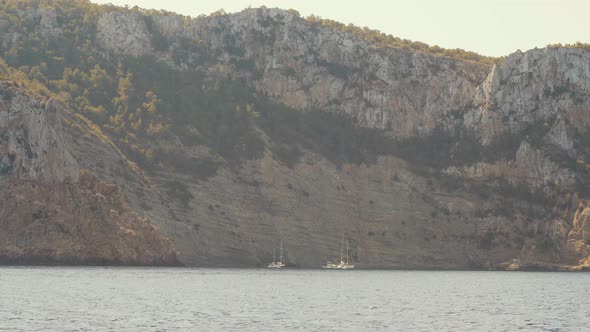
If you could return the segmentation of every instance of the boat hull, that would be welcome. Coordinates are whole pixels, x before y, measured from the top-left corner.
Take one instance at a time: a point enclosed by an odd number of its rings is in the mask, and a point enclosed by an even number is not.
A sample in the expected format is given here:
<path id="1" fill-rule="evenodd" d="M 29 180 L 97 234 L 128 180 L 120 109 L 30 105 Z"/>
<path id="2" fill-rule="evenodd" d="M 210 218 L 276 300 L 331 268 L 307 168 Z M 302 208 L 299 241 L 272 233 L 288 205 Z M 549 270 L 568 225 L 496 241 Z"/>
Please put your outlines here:
<path id="1" fill-rule="evenodd" d="M 272 262 L 274 263 L 270 263 L 267 267 L 267 268 L 278 269 L 282 268 L 286 266 L 284 263 L 276 262 Z"/>

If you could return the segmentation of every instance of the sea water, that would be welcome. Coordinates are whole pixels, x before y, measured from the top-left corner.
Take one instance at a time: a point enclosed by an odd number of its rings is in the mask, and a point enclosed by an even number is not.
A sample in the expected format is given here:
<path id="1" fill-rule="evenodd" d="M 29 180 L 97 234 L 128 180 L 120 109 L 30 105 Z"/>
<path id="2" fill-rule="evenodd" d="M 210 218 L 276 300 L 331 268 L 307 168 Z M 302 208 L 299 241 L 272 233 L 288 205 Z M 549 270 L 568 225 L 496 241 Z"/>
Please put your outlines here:
<path id="1" fill-rule="evenodd" d="M 590 331 L 590 273 L 574 273 L 422 271 L 302 270 L 155 268 L 56 267 L 0 267 L 0 331 L 503 331 L 527 330 L 540 331 Z"/>

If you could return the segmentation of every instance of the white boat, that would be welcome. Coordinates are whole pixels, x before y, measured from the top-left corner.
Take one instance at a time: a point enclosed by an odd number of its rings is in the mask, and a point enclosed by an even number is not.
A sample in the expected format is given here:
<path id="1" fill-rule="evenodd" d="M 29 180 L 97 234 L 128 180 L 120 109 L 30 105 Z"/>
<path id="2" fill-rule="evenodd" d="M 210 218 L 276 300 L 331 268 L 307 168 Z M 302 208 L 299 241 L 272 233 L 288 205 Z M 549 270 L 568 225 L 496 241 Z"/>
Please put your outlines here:
<path id="1" fill-rule="evenodd" d="M 347 238 L 346 245 L 346 259 L 345 261 L 341 259 L 340 263 L 338 266 L 339 269 L 354 269 L 355 267 L 355 265 L 349 263 L 349 243 Z"/>
<path id="2" fill-rule="evenodd" d="M 347 238 L 346 245 L 346 259 L 344 259 L 344 233 L 342 233 L 341 247 L 340 256 L 340 262 L 339 264 L 333 263 L 328 261 L 323 267 L 323 268 L 328 269 L 354 269 L 355 267 L 354 265 L 349 263 L 349 245 L 348 240 Z"/>
<path id="3" fill-rule="evenodd" d="M 273 268 L 278 269 L 285 267 L 286 265 L 283 253 L 283 249 L 282 240 L 280 243 L 280 258 L 277 262 L 275 254 L 275 250 L 273 248 L 273 261 L 270 263 L 269 263 L 267 267 L 269 268 Z"/>
<path id="4" fill-rule="evenodd" d="M 337 264 L 333 263 L 329 261 L 321 268 L 330 269 L 337 269 L 339 264 Z"/>

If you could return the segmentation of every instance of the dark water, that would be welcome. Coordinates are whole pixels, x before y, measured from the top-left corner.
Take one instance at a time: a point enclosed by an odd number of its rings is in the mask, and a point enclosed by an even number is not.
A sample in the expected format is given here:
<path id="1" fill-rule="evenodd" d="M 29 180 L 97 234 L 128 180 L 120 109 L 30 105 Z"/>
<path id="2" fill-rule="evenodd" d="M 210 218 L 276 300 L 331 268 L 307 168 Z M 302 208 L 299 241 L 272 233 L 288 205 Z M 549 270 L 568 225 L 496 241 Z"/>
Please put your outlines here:
<path id="1" fill-rule="evenodd" d="M 527 330 L 550 331 L 590 331 L 590 274 L 481 272 L 360 271 L 285 270 L 279 271 L 260 270 L 143 268 L 22 268 L 0 267 L 0 331 L 434 331 L 502 331 Z"/>

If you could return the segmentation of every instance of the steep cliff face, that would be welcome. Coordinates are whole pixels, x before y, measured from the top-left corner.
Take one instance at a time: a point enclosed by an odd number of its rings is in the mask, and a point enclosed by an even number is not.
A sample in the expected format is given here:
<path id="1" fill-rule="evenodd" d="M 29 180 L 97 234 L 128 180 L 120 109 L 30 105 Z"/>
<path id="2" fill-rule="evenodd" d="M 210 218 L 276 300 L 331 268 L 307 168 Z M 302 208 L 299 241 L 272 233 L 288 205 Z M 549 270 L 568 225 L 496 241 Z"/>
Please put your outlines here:
<path id="1" fill-rule="evenodd" d="M 590 58 L 588 51 L 563 48 L 555 49 L 534 50 L 524 53 L 518 53 L 508 56 L 503 64 L 494 67 L 485 82 L 480 86 L 475 103 L 478 107 L 465 115 L 465 125 L 476 133 L 482 144 L 489 145 L 496 141 L 508 138 L 512 141 L 512 148 L 517 148 L 514 162 L 497 162 L 493 165 L 478 165 L 467 172 L 508 177 L 513 182 L 525 182 L 536 187 L 544 187 L 548 185 L 564 186 L 568 188 L 575 188 L 577 183 L 586 183 L 581 177 L 587 177 L 585 170 L 589 156 L 588 141 L 588 106 L 590 102 L 590 75 L 587 63 Z"/>
<path id="2" fill-rule="evenodd" d="M 129 209 L 122 195 L 116 186 L 107 184 L 87 170 L 81 170 L 64 141 L 64 120 L 73 123 L 61 105 L 54 99 L 43 99 L 28 94 L 12 82 L 3 81 L 0 86 L 0 202 L 0 263 L 7 263 L 165 265 L 178 264 L 176 253 L 171 242 L 160 234 L 159 230 L 148 221 Z"/>
<path id="3" fill-rule="evenodd" d="M 399 48 L 383 48 L 346 32 L 305 20 L 293 12 L 274 9 L 249 9 L 237 14 L 194 18 L 113 9 L 102 11 L 95 24 L 96 57 L 109 66 L 133 70 L 138 87 L 157 94 L 168 111 L 151 116 L 175 129 L 159 136 L 122 134 L 117 119 L 129 113 L 110 112 L 111 122 L 103 126 L 107 136 L 89 134 L 90 124 L 71 114 L 63 126 L 41 111 L 44 131 L 10 129 L 10 144 L 0 145 L 0 173 L 6 172 L 4 179 L 19 179 L 22 173 L 56 181 L 56 189 L 78 182 L 82 206 L 90 206 L 80 219 L 108 216 L 116 226 L 100 232 L 128 238 L 127 226 L 124 202 L 119 194 L 93 211 L 88 192 L 86 168 L 104 181 L 119 185 L 130 209 L 146 216 L 174 241 L 181 261 L 189 265 L 261 266 L 272 258 L 272 251 L 282 239 L 291 265 L 316 267 L 339 255 L 339 240 L 343 232 L 349 241 L 354 262 L 363 267 L 428 268 L 510 268 L 581 269 L 588 262 L 587 201 L 590 195 L 590 51 L 580 49 L 550 48 L 512 54 L 495 66 Z M 118 261 L 141 256 L 145 243 L 160 243 L 157 258 L 169 252 L 154 232 L 139 236 L 134 254 L 128 254 L 128 245 L 118 249 Z M 59 39 L 61 28 L 50 12 L 43 12 L 37 30 L 53 32 Z M 43 141 L 27 149 L 17 138 L 30 132 L 46 136 L 27 141 Z M 62 135 L 63 144 L 51 144 L 51 129 Z M 23 197 L 38 197 L 30 189 L 19 187 Z M 115 96 L 119 110 L 126 93 Z M 147 157 L 133 157 L 137 151 L 150 151 Z M 10 128 L 0 111 L 0 127 Z M 35 155 L 59 156 L 36 160 Z M 214 123 L 209 127 L 200 125 L 204 120 Z"/>
<path id="4" fill-rule="evenodd" d="M 118 55 L 143 56 L 155 55 L 163 61 L 179 68 L 188 69 L 200 63 L 210 75 L 245 76 L 256 91 L 286 105 L 300 110 L 313 109 L 343 112 L 358 120 L 360 126 L 389 130 L 396 137 L 407 137 L 426 134 L 442 124 L 441 120 L 456 112 L 463 112 L 472 107 L 478 85 L 484 80 L 490 68 L 486 65 L 393 48 L 378 49 L 369 43 L 349 34 L 309 22 L 290 12 L 277 9 L 244 10 L 239 14 L 208 17 L 191 20 L 178 16 L 157 16 L 150 20 L 153 34 L 136 14 L 106 13 L 98 22 L 98 38 L 106 50 Z M 208 50 L 210 61 L 202 62 L 204 56 L 198 51 L 174 62 L 174 54 L 182 43 L 200 45 Z M 151 42 L 155 38 L 164 38 L 168 47 L 155 50 Z M 451 119 L 446 126 L 454 125 Z M 134 31 L 131 35 L 123 31 Z"/>

